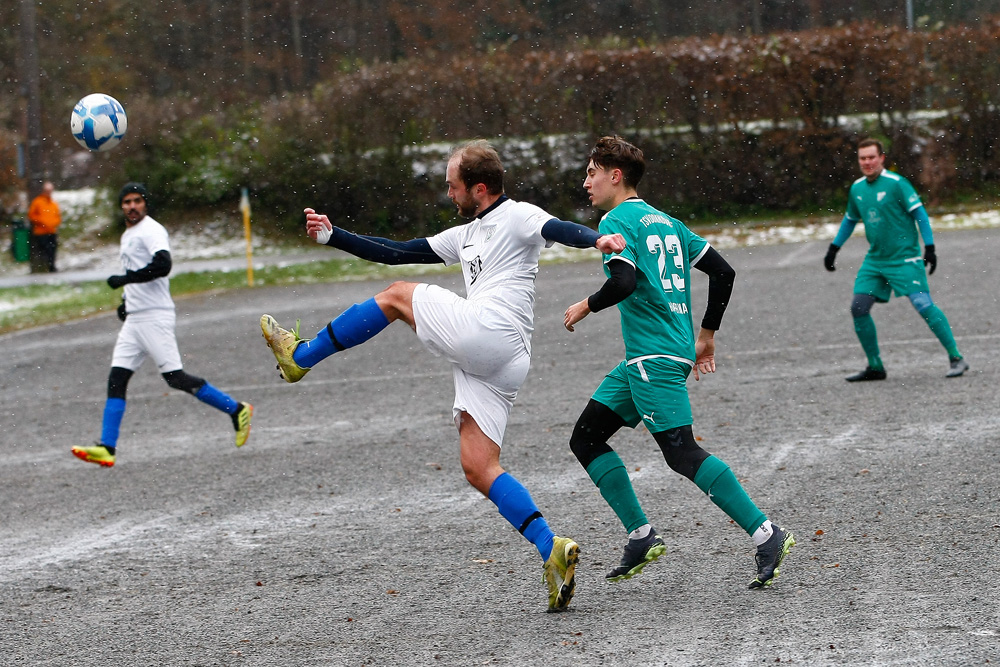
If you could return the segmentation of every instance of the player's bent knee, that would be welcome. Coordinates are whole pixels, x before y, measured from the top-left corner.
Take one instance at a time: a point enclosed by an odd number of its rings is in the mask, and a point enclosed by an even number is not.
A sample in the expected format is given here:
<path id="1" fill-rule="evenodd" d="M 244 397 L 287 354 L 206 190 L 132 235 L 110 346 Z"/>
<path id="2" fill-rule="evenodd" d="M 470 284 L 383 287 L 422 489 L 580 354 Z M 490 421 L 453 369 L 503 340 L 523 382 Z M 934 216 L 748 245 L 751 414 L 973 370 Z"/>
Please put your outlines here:
<path id="1" fill-rule="evenodd" d="M 379 294 L 376 300 L 381 302 L 384 299 L 378 298 L 384 296 L 386 301 L 394 303 L 405 301 L 409 302 L 412 298 L 412 293 L 417 283 L 405 281 L 395 281 L 388 286 Z"/>
<path id="2" fill-rule="evenodd" d="M 934 304 L 929 292 L 918 292 L 907 296 L 918 313 L 922 313 L 933 306 Z"/>
<path id="3" fill-rule="evenodd" d="M 586 468 L 598 457 L 613 450 L 604 438 L 590 425 L 582 420 L 577 423 L 571 436 L 569 444 L 571 450 L 583 467 Z"/>
<path id="4" fill-rule="evenodd" d="M 112 367 L 108 379 L 108 398 L 116 398 L 125 399 L 128 382 L 133 374 L 133 371 L 122 367 Z"/>
<path id="5" fill-rule="evenodd" d="M 865 294 L 855 294 L 850 307 L 851 314 L 855 318 L 863 317 L 869 314 L 875 302 L 875 298 L 871 295 Z"/>
<path id="6" fill-rule="evenodd" d="M 189 374 L 182 370 L 177 370 L 164 373 L 162 375 L 167 384 L 172 388 L 194 395 L 205 384 L 205 380 Z"/>
<path id="7" fill-rule="evenodd" d="M 489 497 L 489 490 L 497 475 L 481 469 L 468 467 L 463 464 L 463 469 L 466 479 L 470 485 L 479 491 L 485 496 Z"/>
<path id="8" fill-rule="evenodd" d="M 608 445 L 608 440 L 625 424 L 624 420 L 608 407 L 597 401 L 591 399 L 577 421 L 570 438 L 570 449 L 585 469 L 597 458 L 614 450 Z"/>
<path id="9" fill-rule="evenodd" d="M 695 476 L 703 461 L 710 457 L 709 453 L 696 444 L 690 424 L 653 434 L 655 440 L 659 446 L 669 467 L 676 472 L 693 481 Z"/>
<path id="10" fill-rule="evenodd" d="M 402 318 L 408 322 L 412 319 L 412 299 L 417 283 L 402 281 L 396 281 L 377 294 L 374 298 L 379 307 L 390 321 Z"/>

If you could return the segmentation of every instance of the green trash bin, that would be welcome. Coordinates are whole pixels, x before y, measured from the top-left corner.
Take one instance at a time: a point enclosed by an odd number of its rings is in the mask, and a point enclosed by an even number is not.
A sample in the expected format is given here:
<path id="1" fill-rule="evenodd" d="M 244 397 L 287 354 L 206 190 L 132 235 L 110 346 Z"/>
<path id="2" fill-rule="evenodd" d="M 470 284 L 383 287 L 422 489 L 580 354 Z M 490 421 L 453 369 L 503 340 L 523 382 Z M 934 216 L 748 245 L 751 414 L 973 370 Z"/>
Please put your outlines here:
<path id="1" fill-rule="evenodd" d="M 20 218 L 15 218 L 12 222 L 12 235 L 11 252 L 16 262 L 27 262 L 30 258 L 30 230 L 26 222 Z"/>

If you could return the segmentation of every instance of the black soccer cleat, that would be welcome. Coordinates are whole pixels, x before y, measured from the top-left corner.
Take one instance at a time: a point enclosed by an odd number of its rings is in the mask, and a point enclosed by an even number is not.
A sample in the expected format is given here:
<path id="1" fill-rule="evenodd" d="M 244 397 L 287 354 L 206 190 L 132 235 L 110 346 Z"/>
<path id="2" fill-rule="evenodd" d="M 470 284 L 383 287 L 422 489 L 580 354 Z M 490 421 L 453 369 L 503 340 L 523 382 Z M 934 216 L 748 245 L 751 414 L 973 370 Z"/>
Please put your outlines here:
<path id="1" fill-rule="evenodd" d="M 885 369 L 874 369 L 867 365 L 864 370 L 860 372 L 845 378 L 847 382 L 859 382 L 868 381 L 885 380 L 887 376 Z"/>
<path id="2" fill-rule="evenodd" d="M 779 575 L 779 567 L 790 549 L 795 543 L 793 534 L 789 531 L 785 531 L 772 524 L 774 530 L 771 536 L 765 543 L 758 546 L 755 557 L 757 568 L 757 577 L 749 583 L 749 589 L 755 589 L 770 586 Z"/>
<path id="3" fill-rule="evenodd" d="M 962 357 L 950 358 L 950 368 L 946 375 L 947 378 L 959 377 L 963 375 L 965 371 L 969 370 L 970 366 Z"/>
<path id="4" fill-rule="evenodd" d="M 665 546 L 663 540 L 652 530 L 645 538 L 629 540 L 624 548 L 624 553 L 619 566 L 609 572 L 606 576 L 606 581 L 619 581 L 628 579 L 640 573 L 647 564 L 656 560 L 665 552 Z"/>

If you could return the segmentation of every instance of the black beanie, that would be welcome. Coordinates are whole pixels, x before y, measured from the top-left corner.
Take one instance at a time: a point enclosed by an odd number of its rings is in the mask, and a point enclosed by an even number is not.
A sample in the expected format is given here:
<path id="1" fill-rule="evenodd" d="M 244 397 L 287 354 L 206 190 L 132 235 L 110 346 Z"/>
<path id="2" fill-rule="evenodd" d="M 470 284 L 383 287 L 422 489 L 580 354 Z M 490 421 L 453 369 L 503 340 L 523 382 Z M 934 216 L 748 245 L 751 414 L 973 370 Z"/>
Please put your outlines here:
<path id="1" fill-rule="evenodd" d="M 129 182 L 123 186 L 119 194 L 119 206 L 121 206 L 123 200 L 126 195 L 133 193 L 137 193 L 141 195 L 146 203 L 147 207 L 151 207 L 150 196 L 148 191 L 142 183 L 134 182 Z"/>

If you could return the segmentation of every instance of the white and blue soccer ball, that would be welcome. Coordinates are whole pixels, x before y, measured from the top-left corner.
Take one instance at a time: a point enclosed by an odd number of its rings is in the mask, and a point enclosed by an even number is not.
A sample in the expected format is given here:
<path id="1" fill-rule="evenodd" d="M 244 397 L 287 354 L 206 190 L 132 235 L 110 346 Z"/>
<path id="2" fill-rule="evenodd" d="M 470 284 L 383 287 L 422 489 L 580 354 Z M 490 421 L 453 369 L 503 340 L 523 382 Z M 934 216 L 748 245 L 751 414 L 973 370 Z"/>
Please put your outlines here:
<path id="1" fill-rule="evenodd" d="M 124 108 L 114 97 L 100 93 L 94 93 L 84 97 L 75 105 L 71 117 L 70 125 L 73 136 L 82 147 L 92 151 L 107 151 L 115 147 L 123 138 L 127 130 L 128 121 Z"/>

